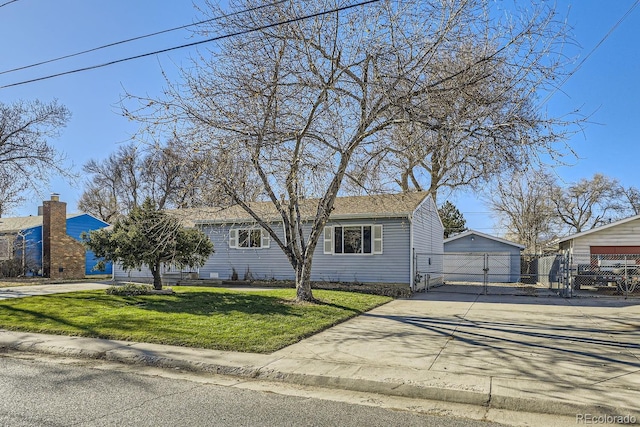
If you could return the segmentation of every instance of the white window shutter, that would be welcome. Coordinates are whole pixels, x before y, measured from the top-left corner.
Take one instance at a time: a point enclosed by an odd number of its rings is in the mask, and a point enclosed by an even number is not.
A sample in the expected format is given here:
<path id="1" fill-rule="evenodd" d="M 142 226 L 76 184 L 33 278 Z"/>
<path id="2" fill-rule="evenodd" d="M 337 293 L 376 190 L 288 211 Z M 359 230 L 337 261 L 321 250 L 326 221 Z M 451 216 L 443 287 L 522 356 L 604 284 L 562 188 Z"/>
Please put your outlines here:
<path id="1" fill-rule="evenodd" d="M 268 232 L 266 230 L 262 229 L 261 230 L 261 247 L 264 248 L 269 248 L 270 246 L 270 236 Z"/>
<path id="2" fill-rule="evenodd" d="M 238 246 L 237 230 L 229 230 L 229 247 L 232 248 L 237 248 Z"/>
<path id="3" fill-rule="evenodd" d="M 373 228 L 373 253 L 376 254 L 382 254 L 383 252 L 383 230 L 382 225 L 375 225 L 371 228 Z"/>
<path id="4" fill-rule="evenodd" d="M 324 227 L 324 254 L 332 254 L 333 252 L 333 227 L 329 226 L 325 226 L 327 227 Z"/>

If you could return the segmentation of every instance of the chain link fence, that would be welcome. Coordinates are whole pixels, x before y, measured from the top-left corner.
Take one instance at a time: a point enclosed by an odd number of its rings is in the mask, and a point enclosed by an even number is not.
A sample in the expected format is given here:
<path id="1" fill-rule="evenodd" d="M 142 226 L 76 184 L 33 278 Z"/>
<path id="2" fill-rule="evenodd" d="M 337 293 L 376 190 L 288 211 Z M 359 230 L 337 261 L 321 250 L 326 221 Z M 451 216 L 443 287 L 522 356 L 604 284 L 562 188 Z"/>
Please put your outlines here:
<path id="1" fill-rule="evenodd" d="M 633 294 L 640 294 L 640 254 L 575 254 L 572 258 L 572 291 L 588 291 L 603 294 L 622 294 L 627 297 Z"/>
<path id="2" fill-rule="evenodd" d="M 443 285 L 447 286 L 446 290 L 451 292 L 474 293 L 509 293 L 516 289 L 522 290 L 521 260 L 520 255 L 506 252 L 502 253 L 467 253 L 458 252 L 436 254 L 418 253 L 414 254 L 414 261 L 416 281 L 416 289 L 429 289 Z"/>
<path id="3" fill-rule="evenodd" d="M 583 254 L 566 252 L 560 253 L 537 255 L 521 255 L 506 253 L 444 253 L 438 254 L 414 253 L 414 262 L 416 281 L 414 288 L 418 290 L 424 289 L 428 290 L 445 285 L 449 292 L 507 293 L 511 290 L 520 292 L 524 289 L 548 289 L 563 297 L 603 295 L 611 295 L 628 297 L 633 295 L 640 296 L 640 254 Z"/>

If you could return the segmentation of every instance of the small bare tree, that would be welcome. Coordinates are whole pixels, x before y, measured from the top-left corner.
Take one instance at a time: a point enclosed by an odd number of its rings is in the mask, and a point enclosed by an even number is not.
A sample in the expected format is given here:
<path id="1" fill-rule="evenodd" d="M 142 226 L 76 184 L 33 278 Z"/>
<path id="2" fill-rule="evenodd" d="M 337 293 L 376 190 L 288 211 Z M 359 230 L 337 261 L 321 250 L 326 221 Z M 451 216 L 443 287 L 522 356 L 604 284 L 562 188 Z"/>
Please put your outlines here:
<path id="1" fill-rule="evenodd" d="M 623 215 L 628 216 L 628 215 L 633 216 L 640 214 L 640 189 L 634 186 L 624 187 L 620 186 L 620 195 L 622 207 Z"/>
<path id="2" fill-rule="evenodd" d="M 528 253 L 535 254 L 540 253 L 542 247 L 550 241 L 560 230 L 553 203 L 550 199 L 549 195 L 556 191 L 557 185 L 553 176 L 542 170 L 529 170 L 524 172 L 506 175 L 495 184 L 488 192 L 488 202 L 491 210 L 498 215 L 501 224 L 507 231 L 506 236 L 525 246 Z"/>
<path id="3" fill-rule="evenodd" d="M 11 104 L 0 103 L 0 184 L 3 189 L 0 193 L 0 216 L 8 210 L 22 202 L 22 194 L 28 189 L 38 190 L 43 182 L 47 183 L 51 175 L 56 173 L 61 176 L 69 178 L 73 176 L 64 163 L 64 155 L 51 145 L 50 140 L 58 137 L 70 118 L 70 113 L 67 108 L 59 104 L 55 101 L 48 103 L 37 101 L 28 102 L 24 101 L 18 101 Z"/>
<path id="4" fill-rule="evenodd" d="M 310 283 L 313 253 L 345 180 L 362 184 L 373 181 L 368 168 L 384 170 L 391 151 L 383 149 L 392 134 L 414 127 L 433 133 L 441 146 L 451 134 L 466 143 L 467 150 L 486 152 L 513 144 L 524 147 L 535 136 L 537 147 L 555 141 L 556 132 L 544 139 L 541 120 L 500 132 L 510 115 L 521 110 L 534 110 L 528 99 L 558 72 L 553 54 L 564 33 L 552 9 L 540 8 L 529 14 L 519 14 L 503 23 L 484 1 L 380 1 L 357 7 L 346 6 L 340 1 L 286 1 L 265 7 L 255 0 L 230 1 L 232 11 L 251 10 L 225 16 L 212 27 L 200 29 L 204 34 L 235 33 L 208 52 L 203 52 L 191 67 L 182 69 L 183 83 L 168 82 L 165 99 L 132 98 L 139 100 L 138 107 L 124 107 L 125 114 L 147 124 L 143 131 L 180 135 L 181 140 L 193 142 L 190 152 L 207 151 L 216 157 L 216 181 L 235 202 L 244 208 L 286 255 L 295 273 L 298 301 L 313 301 Z M 479 127 L 480 118 L 471 123 L 457 123 L 457 117 L 440 111 L 445 100 L 462 98 L 460 108 L 471 109 L 500 101 L 504 109 L 495 106 L 494 124 Z M 281 221 L 277 226 L 254 209 L 232 179 L 238 170 L 248 171 L 243 178 L 260 184 L 262 197 L 272 203 Z M 301 209 L 301 201 L 314 196 L 314 208 L 310 213 Z M 481 98 L 472 94 L 480 82 L 487 82 Z M 210 3 L 211 15 L 224 16 L 223 11 Z M 509 136 L 503 145 L 488 143 Z M 519 150 L 511 150 L 503 155 L 519 156 Z M 429 154 L 415 156 L 417 162 Z"/>

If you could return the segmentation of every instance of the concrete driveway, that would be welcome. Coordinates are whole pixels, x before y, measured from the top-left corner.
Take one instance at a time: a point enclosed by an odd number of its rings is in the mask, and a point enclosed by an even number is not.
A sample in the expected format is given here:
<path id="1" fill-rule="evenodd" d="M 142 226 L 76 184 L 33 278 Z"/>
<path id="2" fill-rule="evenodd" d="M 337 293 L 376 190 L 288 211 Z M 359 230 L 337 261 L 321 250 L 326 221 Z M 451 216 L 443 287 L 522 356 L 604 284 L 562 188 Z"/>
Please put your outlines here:
<path id="1" fill-rule="evenodd" d="M 79 283 L 73 283 L 57 284 L 43 285 L 23 286 L 0 288 L 0 300 L 22 297 L 33 296 L 46 295 L 58 293 L 62 293 L 89 290 L 105 289 L 112 285 L 96 282 L 83 282 Z"/>
<path id="2" fill-rule="evenodd" d="M 396 367 L 399 375 L 408 380 L 418 381 L 422 378 L 452 378 L 470 387 L 487 388 L 493 396 L 521 396 L 526 409 L 531 396 L 544 396 L 549 399 L 613 407 L 638 408 L 640 394 L 640 300 L 606 299 L 565 299 L 554 296 L 477 295 L 439 292 L 419 294 L 411 299 L 397 300 L 275 353 L 280 356 L 300 360 L 302 365 L 328 363 L 375 368 Z"/>

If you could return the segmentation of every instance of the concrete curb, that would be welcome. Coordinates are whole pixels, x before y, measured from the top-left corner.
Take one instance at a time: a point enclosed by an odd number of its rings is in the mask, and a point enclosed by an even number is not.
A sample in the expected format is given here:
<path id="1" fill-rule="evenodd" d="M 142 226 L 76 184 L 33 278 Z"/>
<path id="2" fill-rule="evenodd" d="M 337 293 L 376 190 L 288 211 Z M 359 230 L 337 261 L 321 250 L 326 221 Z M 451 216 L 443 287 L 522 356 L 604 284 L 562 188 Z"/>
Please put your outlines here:
<path id="1" fill-rule="evenodd" d="M 413 398 L 469 404 L 490 408 L 548 414 L 573 416 L 577 414 L 630 415 L 640 420 L 640 411 L 637 404 L 640 399 L 640 391 L 605 388 L 563 388 L 558 385 L 523 379 L 497 378 L 433 372 L 418 370 L 330 363 L 264 355 L 226 352 L 161 345 L 64 336 L 53 336 L 0 330 L 0 349 L 78 358 L 97 359 L 122 363 L 172 369 L 178 368 L 192 372 L 214 374 L 261 380 Z M 613 395 L 616 406 L 600 403 L 612 400 Z"/>

